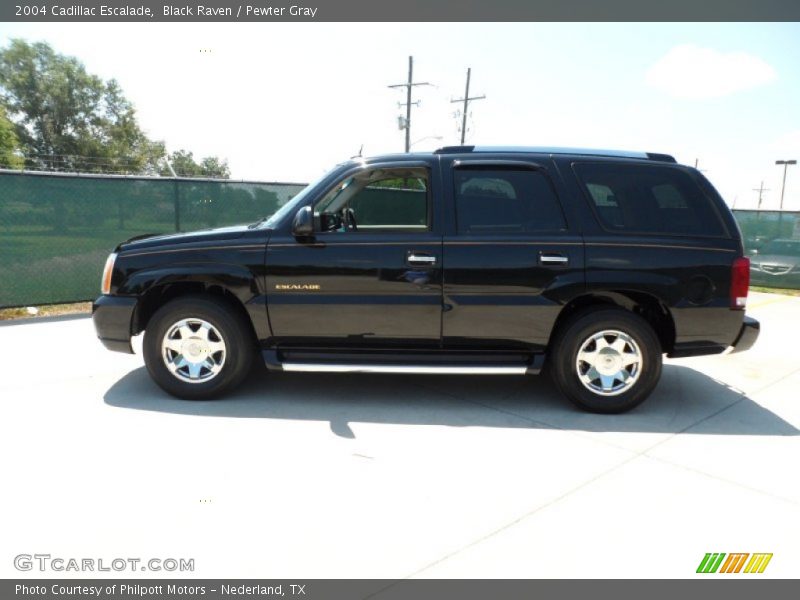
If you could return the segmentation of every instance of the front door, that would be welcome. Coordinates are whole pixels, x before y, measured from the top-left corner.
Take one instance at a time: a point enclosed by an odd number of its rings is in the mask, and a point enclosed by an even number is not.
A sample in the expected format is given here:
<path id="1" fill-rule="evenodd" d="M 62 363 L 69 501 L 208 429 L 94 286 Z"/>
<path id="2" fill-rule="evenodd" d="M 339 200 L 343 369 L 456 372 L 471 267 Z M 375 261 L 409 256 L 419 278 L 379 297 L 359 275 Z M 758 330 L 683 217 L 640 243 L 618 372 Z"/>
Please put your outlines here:
<path id="1" fill-rule="evenodd" d="M 438 175 L 432 162 L 383 164 L 353 168 L 313 203 L 315 230 L 313 237 L 295 238 L 290 231 L 276 232 L 270 241 L 266 256 L 269 319 L 275 342 L 286 347 L 312 345 L 319 348 L 413 348 L 438 347 L 441 337 L 442 290 L 442 240 L 434 201 L 439 191 Z"/>

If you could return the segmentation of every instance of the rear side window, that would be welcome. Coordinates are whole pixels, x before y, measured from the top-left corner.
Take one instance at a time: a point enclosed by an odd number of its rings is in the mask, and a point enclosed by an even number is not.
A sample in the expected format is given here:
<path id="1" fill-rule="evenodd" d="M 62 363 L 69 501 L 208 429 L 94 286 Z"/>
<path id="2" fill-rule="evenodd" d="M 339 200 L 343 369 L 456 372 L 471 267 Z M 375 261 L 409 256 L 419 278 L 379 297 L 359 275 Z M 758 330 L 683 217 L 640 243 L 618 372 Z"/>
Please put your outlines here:
<path id="1" fill-rule="evenodd" d="M 633 164 L 577 163 L 573 167 L 585 187 L 603 226 L 608 230 L 624 233 L 654 233 L 670 235 L 722 236 L 726 232 L 711 201 L 702 191 L 697 183 L 684 171 L 672 167 Z"/>
<path id="2" fill-rule="evenodd" d="M 517 169 L 460 168 L 455 170 L 454 179 L 458 232 L 462 234 L 492 234 L 561 231 L 566 229 L 564 217 L 558 200 L 549 181 L 544 173 L 535 170 Z"/>

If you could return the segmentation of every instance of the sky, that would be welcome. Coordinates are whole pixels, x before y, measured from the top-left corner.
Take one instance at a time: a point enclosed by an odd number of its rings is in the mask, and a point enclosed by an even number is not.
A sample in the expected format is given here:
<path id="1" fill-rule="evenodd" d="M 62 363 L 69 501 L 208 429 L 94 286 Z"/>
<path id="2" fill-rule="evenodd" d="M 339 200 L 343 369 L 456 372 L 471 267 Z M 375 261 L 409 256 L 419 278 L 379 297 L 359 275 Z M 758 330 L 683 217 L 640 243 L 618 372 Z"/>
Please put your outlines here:
<path id="1" fill-rule="evenodd" d="M 404 150 L 404 132 L 397 128 L 405 93 L 387 86 L 406 82 L 408 55 L 414 55 L 414 80 L 433 84 L 415 88 L 411 128 L 412 151 L 424 151 L 459 143 L 460 105 L 450 101 L 463 96 L 467 66 L 472 68 L 471 95 L 487 95 L 470 105 L 466 143 L 484 145 L 540 145 L 639 150 L 672 154 L 683 164 L 697 165 L 735 208 L 756 208 L 759 188 L 764 181 L 763 209 L 775 209 L 780 203 L 783 170 L 774 161 L 800 157 L 800 24 L 716 24 L 390 23 L 131 23 L 4 23 L 0 25 L 0 46 L 13 37 L 49 42 L 57 51 L 78 57 L 91 73 L 118 80 L 137 110 L 140 123 L 151 138 L 165 140 L 168 150 L 189 149 L 197 156 L 216 155 L 228 159 L 234 179 L 305 182 L 314 179 L 334 165 L 362 151 L 365 156 Z M 800 211 L 800 165 L 789 168 L 783 207 Z"/>

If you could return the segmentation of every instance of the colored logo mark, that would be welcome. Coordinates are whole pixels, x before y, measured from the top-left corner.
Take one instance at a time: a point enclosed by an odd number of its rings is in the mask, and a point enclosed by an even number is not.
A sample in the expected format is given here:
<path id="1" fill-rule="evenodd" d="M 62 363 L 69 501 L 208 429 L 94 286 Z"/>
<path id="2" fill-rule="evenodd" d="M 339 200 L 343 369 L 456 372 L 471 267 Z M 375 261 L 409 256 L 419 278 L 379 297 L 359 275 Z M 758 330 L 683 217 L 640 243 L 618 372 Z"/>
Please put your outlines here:
<path id="1" fill-rule="evenodd" d="M 706 553 L 696 571 L 698 573 L 763 573 L 770 561 L 773 555 L 772 553 L 732 553 L 728 554 L 724 553 Z"/>

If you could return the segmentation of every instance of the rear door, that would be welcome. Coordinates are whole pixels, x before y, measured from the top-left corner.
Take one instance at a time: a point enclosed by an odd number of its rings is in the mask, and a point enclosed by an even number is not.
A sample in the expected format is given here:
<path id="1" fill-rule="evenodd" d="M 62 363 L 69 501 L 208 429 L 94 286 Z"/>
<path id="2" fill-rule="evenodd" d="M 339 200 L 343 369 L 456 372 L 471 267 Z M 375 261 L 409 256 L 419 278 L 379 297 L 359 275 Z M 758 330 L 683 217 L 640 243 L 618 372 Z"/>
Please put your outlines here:
<path id="1" fill-rule="evenodd" d="M 444 238 L 444 284 L 443 343 L 449 348 L 523 348 L 540 352 L 545 346 L 563 303 L 584 289 L 584 253 L 582 239 L 574 224 L 568 222 L 559 197 L 559 188 L 550 161 L 490 160 L 451 160 L 449 170 L 444 166 L 449 212 L 453 217 Z"/>

